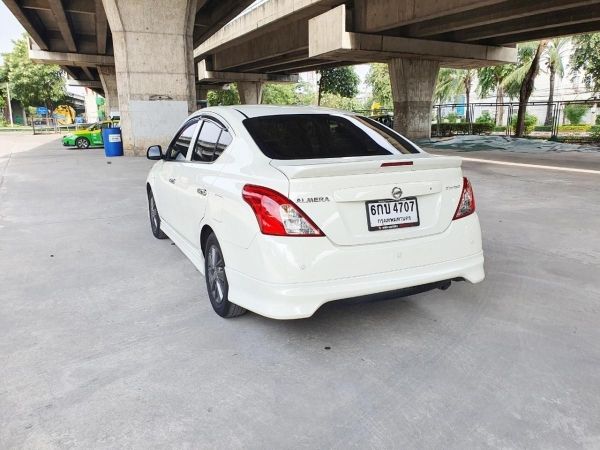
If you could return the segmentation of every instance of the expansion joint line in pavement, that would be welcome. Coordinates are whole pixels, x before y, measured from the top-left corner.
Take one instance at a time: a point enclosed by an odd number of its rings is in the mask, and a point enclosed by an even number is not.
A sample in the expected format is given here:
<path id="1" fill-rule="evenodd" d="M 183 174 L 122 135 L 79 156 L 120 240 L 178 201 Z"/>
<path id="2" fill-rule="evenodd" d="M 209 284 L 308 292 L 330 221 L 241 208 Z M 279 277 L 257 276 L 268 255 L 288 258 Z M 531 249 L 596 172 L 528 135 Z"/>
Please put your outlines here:
<path id="1" fill-rule="evenodd" d="M 600 170 L 586 169 L 545 165 L 522 163 L 476 158 L 464 157 L 463 156 L 462 160 L 472 162 L 484 163 L 501 165 L 514 166 L 528 168 L 538 169 L 553 170 L 569 172 L 593 174 L 600 175 Z"/>

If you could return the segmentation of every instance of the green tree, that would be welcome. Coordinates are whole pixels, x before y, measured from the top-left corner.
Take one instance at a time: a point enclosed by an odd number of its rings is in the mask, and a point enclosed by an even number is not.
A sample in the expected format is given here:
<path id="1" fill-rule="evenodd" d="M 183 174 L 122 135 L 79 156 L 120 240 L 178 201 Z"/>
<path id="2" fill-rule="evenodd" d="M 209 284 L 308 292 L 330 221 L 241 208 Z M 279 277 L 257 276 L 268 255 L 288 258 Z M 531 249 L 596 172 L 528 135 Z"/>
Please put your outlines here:
<path id="1" fill-rule="evenodd" d="M 234 84 L 230 84 L 228 89 L 223 89 L 209 90 L 207 97 L 207 102 L 209 106 L 216 106 L 223 105 L 221 106 L 239 104 L 240 102 L 239 94 L 237 88 Z"/>
<path id="2" fill-rule="evenodd" d="M 266 83 L 263 89 L 262 98 L 262 104 L 293 105 L 308 105 L 312 103 L 314 99 L 314 92 L 310 90 L 310 85 L 307 83 L 298 83 L 294 84 L 290 83 Z"/>
<path id="3" fill-rule="evenodd" d="M 583 80 L 587 88 L 595 92 L 600 92 L 600 33 L 593 33 L 574 36 L 572 40 L 573 44 L 573 51 L 570 59 L 571 71 L 574 77 L 581 72 L 583 75 Z"/>
<path id="4" fill-rule="evenodd" d="M 476 71 L 472 69 L 456 69 L 442 68 L 438 73 L 436 85 L 434 93 L 434 99 L 440 103 L 451 100 L 464 93 L 466 100 L 466 121 L 470 123 L 470 98 L 473 82 L 476 76 Z"/>
<path id="5" fill-rule="evenodd" d="M 323 69 L 319 71 L 320 74 L 317 105 L 321 105 L 322 96 L 327 93 L 341 95 L 339 96 L 350 98 L 354 97 L 358 92 L 358 85 L 360 80 L 353 67 L 347 66 L 341 67 L 327 69 Z"/>
<path id="6" fill-rule="evenodd" d="M 65 77 L 59 66 L 33 63 L 30 59 L 28 53 L 28 38 L 24 37 L 14 42 L 14 47 L 12 51 L 3 55 L 4 63 L 0 71 L 0 78 L 8 80 L 11 92 L 11 97 L 19 101 L 25 106 L 46 106 L 51 110 L 58 104 L 64 101 L 66 97 L 65 82 Z"/>
<path id="7" fill-rule="evenodd" d="M 373 100 L 381 104 L 383 108 L 393 108 L 393 100 L 388 65 L 385 63 L 375 63 L 371 65 L 366 77 L 366 83 L 371 87 Z"/>
<path id="8" fill-rule="evenodd" d="M 505 78 L 514 70 L 514 65 L 510 64 L 503 65 L 493 66 L 481 68 L 477 71 L 479 95 L 482 97 L 487 97 L 490 93 L 495 91 L 496 95 L 496 104 L 495 125 L 502 125 L 504 121 L 504 95 L 505 95 L 503 83 Z"/>
<path id="9" fill-rule="evenodd" d="M 552 105 L 554 98 L 555 80 L 558 75 L 559 79 L 563 77 L 565 67 L 563 61 L 565 51 L 570 39 L 568 38 L 557 38 L 549 40 L 547 46 L 546 45 L 543 61 L 544 59 L 544 64 L 549 74 L 549 92 L 547 110 L 544 125 L 548 126 L 552 125 L 553 119 L 553 110 Z"/>

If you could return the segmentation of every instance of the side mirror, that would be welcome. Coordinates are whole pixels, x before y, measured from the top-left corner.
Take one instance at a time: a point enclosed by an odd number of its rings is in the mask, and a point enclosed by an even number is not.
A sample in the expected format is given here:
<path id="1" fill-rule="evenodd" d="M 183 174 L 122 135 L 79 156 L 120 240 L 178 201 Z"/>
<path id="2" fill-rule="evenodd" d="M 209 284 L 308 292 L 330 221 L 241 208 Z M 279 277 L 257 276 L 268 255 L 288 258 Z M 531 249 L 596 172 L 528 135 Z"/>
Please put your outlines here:
<path id="1" fill-rule="evenodd" d="M 150 146 L 147 150 L 147 158 L 150 160 L 159 160 L 163 159 L 162 149 L 160 145 L 152 145 L 154 146 Z"/>

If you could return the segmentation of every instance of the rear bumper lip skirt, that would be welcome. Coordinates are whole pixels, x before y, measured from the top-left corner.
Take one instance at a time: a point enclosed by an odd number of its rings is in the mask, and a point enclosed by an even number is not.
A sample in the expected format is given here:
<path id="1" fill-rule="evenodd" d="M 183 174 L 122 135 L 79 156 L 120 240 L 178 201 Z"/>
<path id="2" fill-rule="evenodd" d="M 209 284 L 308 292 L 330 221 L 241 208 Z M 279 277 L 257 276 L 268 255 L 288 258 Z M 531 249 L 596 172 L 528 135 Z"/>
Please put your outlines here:
<path id="1" fill-rule="evenodd" d="M 270 283 L 258 280 L 231 269 L 226 270 L 230 285 L 229 299 L 233 302 L 264 316 L 276 319 L 294 319 L 310 317 L 322 304 L 336 300 L 347 299 L 383 293 L 461 278 L 472 283 L 481 282 L 485 276 L 483 251 L 470 256 L 443 262 L 389 272 L 327 281 L 287 284 Z"/>

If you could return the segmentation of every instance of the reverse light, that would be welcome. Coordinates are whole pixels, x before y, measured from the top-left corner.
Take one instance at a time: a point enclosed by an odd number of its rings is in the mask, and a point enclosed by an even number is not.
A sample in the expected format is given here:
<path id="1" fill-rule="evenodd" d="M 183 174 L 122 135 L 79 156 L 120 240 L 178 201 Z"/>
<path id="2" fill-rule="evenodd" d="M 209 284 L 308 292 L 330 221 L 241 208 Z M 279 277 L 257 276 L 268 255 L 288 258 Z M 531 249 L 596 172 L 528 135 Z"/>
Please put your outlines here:
<path id="1" fill-rule="evenodd" d="M 461 196 L 455 213 L 453 219 L 454 220 L 465 217 L 475 212 L 475 199 L 473 191 L 471 184 L 467 178 L 463 176 L 463 186 Z"/>
<path id="2" fill-rule="evenodd" d="M 251 207 L 257 219 L 261 232 L 266 235 L 285 236 L 297 236 L 310 237 L 325 236 L 322 232 L 303 211 L 290 200 L 281 194 L 271 189 L 262 186 L 252 185 L 245 185 L 242 192 L 243 198 Z"/>

